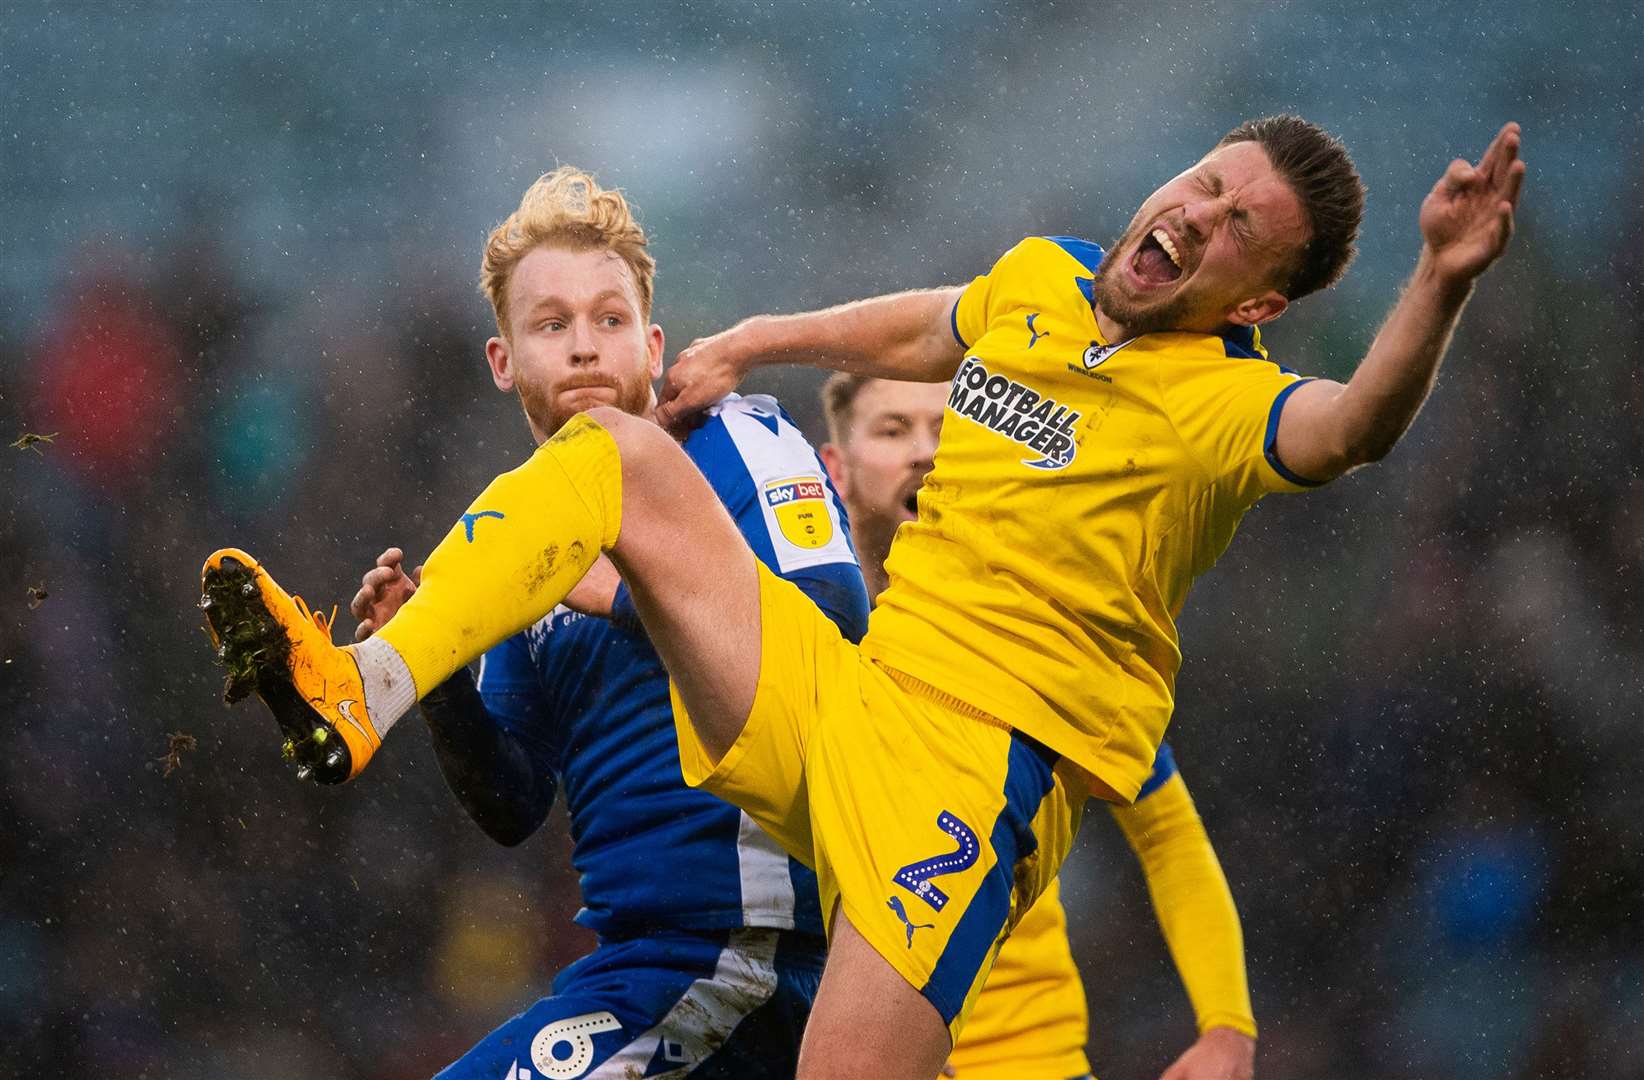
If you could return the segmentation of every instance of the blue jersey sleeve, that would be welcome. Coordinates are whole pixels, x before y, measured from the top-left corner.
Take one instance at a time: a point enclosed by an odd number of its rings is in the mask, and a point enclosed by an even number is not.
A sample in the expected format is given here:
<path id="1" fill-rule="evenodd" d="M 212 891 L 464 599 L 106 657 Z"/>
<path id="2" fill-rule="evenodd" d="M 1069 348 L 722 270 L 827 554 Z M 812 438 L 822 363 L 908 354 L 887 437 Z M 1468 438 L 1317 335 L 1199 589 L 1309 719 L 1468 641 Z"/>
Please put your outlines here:
<path id="1" fill-rule="evenodd" d="M 479 688 L 465 668 L 423 699 L 422 708 L 447 785 L 473 820 L 492 838 L 509 846 L 525 840 L 545 819 L 556 792 L 559 749 L 526 641 L 522 635 L 501 644 L 484 657 Z"/>
<path id="2" fill-rule="evenodd" d="M 497 727 L 519 741 L 543 772 L 558 772 L 563 747 L 525 635 L 518 634 L 495 647 L 482 657 L 478 687 L 487 711 Z"/>
<path id="3" fill-rule="evenodd" d="M 771 569 L 800 588 L 837 627 L 846 639 L 858 643 L 866 633 L 870 602 L 850 538 L 847 511 L 818 456 L 784 411 L 771 400 L 767 410 L 776 412 L 779 449 L 762 460 L 757 443 L 750 449 L 743 440 L 743 462 L 755 482 L 739 489 L 736 502 L 727 504 L 740 531 Z M 761 473 L 799 474 L 796 480 L 761 481 Z M 816 505 L 807 508 L 804 497 L 809 490 Z M 763 403 L 756 398 L 749 408 L 757 411 Z M 795 558 L 795 547 L 807 557 Z M 784 502 L 791 490 L 795 499 Z"/>
<path id="4" fill-rule="evenodd" d="M 869 602 L 851 542 L 847 512 L 813 448 L 774 399 L 761 395 L 726 398 L 688 439 L 685 448 L 712 485 L 755 554 L 771 570 L 799 586 L 851 641 L 858 641 L 865 632 Z"/>
<path id="5" fill-rule="evenodd" d="M 859 643 L 867 629 L 870 607 L 861 573 L 856 564 L 831 563 L 794 571 L 783 576 L 797 585 L 838 628 L 843 636 L 853 643 Z"/>
<path id="6" fill-rule="evenodd" d="M 707 421 L 691 434 L 684 447 L 732 515 L 756 556 L 776 573 L 786 577 L 799 569 L 832 564 L 857 565 L 845 509 L 814 449 L 775 400 L 764 395 L 732 396 L 713 408 Z"/>

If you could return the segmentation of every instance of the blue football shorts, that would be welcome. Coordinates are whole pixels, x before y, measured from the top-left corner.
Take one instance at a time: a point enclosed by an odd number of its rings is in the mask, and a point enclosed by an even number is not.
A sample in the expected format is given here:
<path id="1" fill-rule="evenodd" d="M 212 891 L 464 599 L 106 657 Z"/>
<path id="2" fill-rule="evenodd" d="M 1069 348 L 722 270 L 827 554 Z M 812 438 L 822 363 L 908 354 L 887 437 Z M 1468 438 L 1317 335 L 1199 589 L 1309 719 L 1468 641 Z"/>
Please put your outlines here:
<path id="1" fill-rule="evenodd" d="M 637 1076 L 775 1080 L 794 1076 L 801 1036 L 818 988 L 826 956 L 822 938 L 791 931 L 746 928 L 716 933 L 677 932 L 602 943 L 595 951 L 564 970 L 553 983 L 553 992 L 500 1026 L 463 1057 L 438 1074 L 436 1080 L 599 1080 Z"/>

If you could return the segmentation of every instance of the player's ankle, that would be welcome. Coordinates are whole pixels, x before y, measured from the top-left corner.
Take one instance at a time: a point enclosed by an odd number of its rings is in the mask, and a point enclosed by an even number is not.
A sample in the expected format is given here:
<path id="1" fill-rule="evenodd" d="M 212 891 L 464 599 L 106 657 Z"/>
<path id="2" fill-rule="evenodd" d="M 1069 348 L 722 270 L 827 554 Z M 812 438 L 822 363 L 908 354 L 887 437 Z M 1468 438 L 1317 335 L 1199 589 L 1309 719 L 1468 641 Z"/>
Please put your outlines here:
<path id="1" fill-rule="evenodd" d="M 418 699 L 416 684 L 404 659 L 396 649 L 379 635 L 346 647 L 359 669 L 365 690 L 365 707 L 373 727 L 380 738 L 385 737 L 395 722 L 415 705 Z"/>

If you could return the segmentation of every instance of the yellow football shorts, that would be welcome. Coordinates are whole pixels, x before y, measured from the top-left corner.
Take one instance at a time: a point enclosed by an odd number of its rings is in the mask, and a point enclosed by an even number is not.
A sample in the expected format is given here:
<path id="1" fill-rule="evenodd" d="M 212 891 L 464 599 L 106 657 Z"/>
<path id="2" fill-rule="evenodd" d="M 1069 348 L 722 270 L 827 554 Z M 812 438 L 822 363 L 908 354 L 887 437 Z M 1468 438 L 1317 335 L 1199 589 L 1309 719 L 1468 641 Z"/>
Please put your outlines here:
<path id="1" fill-rule="evenodd" d="M 879 954 L 935 1005 L 956 1038 L 1008 931 L 1053 880 L 1072 842 L 1085 789 L 1049 748 L 927 685 L 866 660 L 800 589 L 760 566 L 762 660 L 755 700 L 743 732 L 716 765 L 702 747 L 678 697 L 673 698 L 684 779 L 744 809 L 793 856 L 817 870 L 824 913 L 839 907 Z"/>
<path id="2" fill-rule="evenodd" d="M 1082 980 L 1071 953 L 1058 881 L 1054 881 L 1022 917 L 1000 952 L 966 1025 L 949 1058 L 960 1080 L 1058 1080 L 1087 1076 L 1091 1070 L 1084 1051 L 1088 1033 L 1088 1010 Z"/>

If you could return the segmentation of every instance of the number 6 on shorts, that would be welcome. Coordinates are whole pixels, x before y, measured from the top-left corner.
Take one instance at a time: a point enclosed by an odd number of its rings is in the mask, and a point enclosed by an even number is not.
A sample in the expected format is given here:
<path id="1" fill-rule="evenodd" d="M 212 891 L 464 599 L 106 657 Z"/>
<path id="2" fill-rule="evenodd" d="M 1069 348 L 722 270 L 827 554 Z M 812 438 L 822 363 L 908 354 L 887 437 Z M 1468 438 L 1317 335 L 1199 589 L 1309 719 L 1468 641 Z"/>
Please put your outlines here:
<path id="1" fill-rule="evenodd" d="M 574 1080 L 588 1070 L 594 1055 L 593 1034 L 619 1029 L 623 1025 L 609 1012 L 598 1012 L 563 1019 L 544 1026 L 533 1039 L 530 1047 L 532 1062 L 538 1071 L 549 1080 Z"/>

